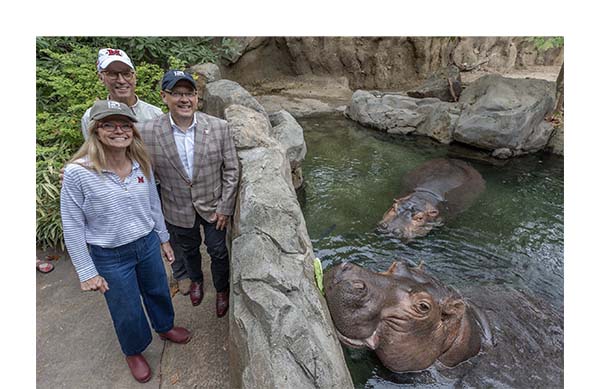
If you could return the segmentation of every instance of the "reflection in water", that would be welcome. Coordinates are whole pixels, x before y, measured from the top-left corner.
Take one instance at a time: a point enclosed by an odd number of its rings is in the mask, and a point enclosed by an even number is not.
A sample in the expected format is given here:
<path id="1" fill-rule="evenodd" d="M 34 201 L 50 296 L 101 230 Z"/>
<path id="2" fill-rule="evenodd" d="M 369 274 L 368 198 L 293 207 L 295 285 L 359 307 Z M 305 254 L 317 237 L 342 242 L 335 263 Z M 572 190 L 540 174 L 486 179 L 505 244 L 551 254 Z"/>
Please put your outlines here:
<path id="1" fill-rule="evenodd" d="M 407 244 L 396 238 L 376 233 L 375 226 L 395 198 L 403 191 L 401 177 L 427 160 L 448 156 L 451 148 L 420 137 L 394 137 L 364 128 L 341 117 L 330 117 L 301 119 L 308 151 L 303 167 L 305 188 L 299 196 L 315 253 L 322 261 L 324 268 L 343 261 L 350 261 L 375 271 L 385 271 L 394 259 L 401 257 L 416 263 L 423 259 L 426 267 L 442 281 L 459 289 L 479 285 L 506 285 L 528 292 L 562 311 L 563 304 L 563 238 L 564 234 L 563 199 L 563 159 L 552 155 L 538 154 L 515 159 L 501 166 L 470 161 L 486 180 L 486 191 L 473 206 L 440 228 Z M 434 381 L 436 386 L 445 381 L 430 371 L 409 376 L 392 374 L 376 362 L 376 357 L 367 351 L 347 350 L 347 358 L 354 380 L 368 387 L 386 388 L 393 383 L 410 383 L 425 387 Z"/>

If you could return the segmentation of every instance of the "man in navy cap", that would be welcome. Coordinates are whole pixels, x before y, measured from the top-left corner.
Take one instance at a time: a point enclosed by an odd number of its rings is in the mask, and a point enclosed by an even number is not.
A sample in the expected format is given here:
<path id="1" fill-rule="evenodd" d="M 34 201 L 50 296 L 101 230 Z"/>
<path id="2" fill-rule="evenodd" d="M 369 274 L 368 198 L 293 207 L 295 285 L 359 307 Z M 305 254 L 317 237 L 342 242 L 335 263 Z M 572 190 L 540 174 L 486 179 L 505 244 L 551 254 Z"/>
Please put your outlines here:
<path id="1" fill-rule="evenodd" d="M 169 109 L 168 113 L 141 124 L 140 129 L 147 150 L 152 156 L 155 174 L 160 182 L 163 210 L 175 257 L 172 267 L 175 280 L 191 278 L 190 297 L 193 306 L 200 305 L 204 295 L 200 248 L 202 241 L 200 230 L 202 226 L 208 251 L 211 258 L 211 270 L 214 286 L 217 292 L 216 313 L 219 318 L 225 315 L 229 305 L 229 256 L 226 244 L 226 232 L 229 222 L 229 217 L 233 214 L 239 176 L 239 165 L 233 139 L 226 121 L 197 111 L 198 105 L 198 95 L 195 81 L 190 74 L 180 70 L 169 70 L 163 75 L 161 97 Z"/>
<path id="2" fill-rule="evenodd" d="M 107 100 L 114 100 L 128 105 L 134 111 L 139 123 L 162 115 L 161 109 L 155 106 L 140 100 L 135 93 L 136 83 L 136 75 L 133 63 L 127 54 L 123 50 L 110 48 L 104 48 L 99 50 L 97 63 L 96 64 L 99 79 L 105 86 L 109 93 Z M 84 114 L 81 120 L 81 128 L 85 140 L 88 136 L 88 127 L 90 123 L 90 113 L 91 107 Z"/>

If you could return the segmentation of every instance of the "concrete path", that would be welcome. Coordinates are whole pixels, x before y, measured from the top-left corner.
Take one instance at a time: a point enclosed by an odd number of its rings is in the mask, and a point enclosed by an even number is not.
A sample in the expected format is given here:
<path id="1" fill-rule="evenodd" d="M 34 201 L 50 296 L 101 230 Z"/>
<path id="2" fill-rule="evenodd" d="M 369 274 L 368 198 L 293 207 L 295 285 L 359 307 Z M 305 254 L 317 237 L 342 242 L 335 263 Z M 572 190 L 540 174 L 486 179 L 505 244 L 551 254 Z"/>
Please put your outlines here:
<path id="1" fill-rule="evenodd" d="M 148 383 L 139 384 L 131 375 L 119 346 L 105 300 L 99 292 L 84 292 L 80 290 L 77 276 L 68 256 L 63 253 L 58 261 L 51 261 L 56 266 L 53 272 L 46 274 L 36 272 L 36 309 L 36 379 L 38 388 L 142 388 L 229 388 L 228 329 L 228 315 L 218 320 L 215 314 L 215 293 L 210 272 L 210 261 L 203 245 L 202 251 L 205 280 L 205 297 L 200 306 L 193 307 L 188 297 L 177 293 L 173 296 L 175 315 L 175 325 L 186 327 L 193 332 L 193 337 L 188 344 L 180 345 L 162 341 L 155 333 L 153 341 L 144 354 L 154 374 Z M 38 259 L 44 259 L 49 252 L 37 251 Z"/>

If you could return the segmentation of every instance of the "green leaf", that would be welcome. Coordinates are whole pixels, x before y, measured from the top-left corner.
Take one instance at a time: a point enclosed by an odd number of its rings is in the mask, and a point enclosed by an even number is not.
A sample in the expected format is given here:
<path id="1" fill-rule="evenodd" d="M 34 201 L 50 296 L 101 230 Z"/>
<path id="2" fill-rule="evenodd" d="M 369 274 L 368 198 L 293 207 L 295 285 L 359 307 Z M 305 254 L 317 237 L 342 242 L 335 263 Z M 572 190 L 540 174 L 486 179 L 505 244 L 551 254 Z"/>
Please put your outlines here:
<path id="1" fill-rule="evenodd" d="M 322 295 L 324 295 L 323 282 L 323 273 L 322 266 L 321 262 L 319 258 L 315 257 L 314 262 L 314 266 L 315 278 L 316 284 Z"/>

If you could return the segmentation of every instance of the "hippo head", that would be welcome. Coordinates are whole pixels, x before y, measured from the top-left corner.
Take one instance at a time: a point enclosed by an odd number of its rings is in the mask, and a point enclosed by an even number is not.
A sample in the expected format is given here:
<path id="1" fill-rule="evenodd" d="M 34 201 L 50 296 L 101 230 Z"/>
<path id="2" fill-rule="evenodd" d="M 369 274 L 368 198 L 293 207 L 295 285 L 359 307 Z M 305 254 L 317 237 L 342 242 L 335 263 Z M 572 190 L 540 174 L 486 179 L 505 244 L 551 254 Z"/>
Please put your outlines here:
<path id="1" fill-rule="evenodd" d="M 438 209 L 428 197 L 420 192 L 416 192 L 407 196 L 395 199 L 391 207 L 387 210 L 382 219 L 378 224 L 378 228 L 382 231 L 393 233 L 403 239 L 409 240 L 418 237 L 426 236 L 433 228 L 442 224 L 442 219 Z"/>
<path id="2" fill-rule="evenodd" d="M 350 347 L 367 347 L 373 350 L 385 366 L 395 372 L 419 371 L 427 368 L 437 360 L 451 367 L 477 354 L 481 346 L 480 329 L 469 307 L 456 291 L 447 287 L 423 271 L 422 266 L 411 268 L 404 262 L 394 262 L 386 272 L 375 273 L 350 263 L 342 263 L 326 271 L 324 278 L 326 300 L 340 341 Z"/>

